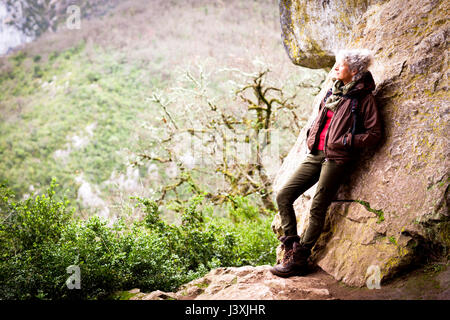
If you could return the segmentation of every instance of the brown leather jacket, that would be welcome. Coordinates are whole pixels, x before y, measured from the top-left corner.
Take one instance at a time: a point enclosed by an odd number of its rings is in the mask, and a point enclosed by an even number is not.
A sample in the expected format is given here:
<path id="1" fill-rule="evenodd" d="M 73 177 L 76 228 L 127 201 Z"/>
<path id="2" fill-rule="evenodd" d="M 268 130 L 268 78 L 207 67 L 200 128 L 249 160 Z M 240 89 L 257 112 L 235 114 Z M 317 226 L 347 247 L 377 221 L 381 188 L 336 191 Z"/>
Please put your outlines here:
<path id="1" fill-rule="evenodd" d="M 327 159 L 334 160 L 338 162 L 346 162 L 352 159 L 358 151 L 366 147 L 371 146 L 378 142 L 381 137 L 381 124 L 380 117 L 372 91 L 374 90 L 375 84 L 372 76 L 370 72 L 366 72 L 353 88 L 342 100 L 333 116 L 326 134 L 324 152 Z M 318 115 L 307 132 L 307 145 L 310 151 L 316 149 L 319 142 L 319 135 L 325 123 L 327 110 L 324 106 L 324 101 L 322 101 L 319 110 Z M 351 133 L 353 121 L 352 110 L 352 98 L 357 99 L 358 124 L 360 128 L 356 132 L 353 138 Z"/>

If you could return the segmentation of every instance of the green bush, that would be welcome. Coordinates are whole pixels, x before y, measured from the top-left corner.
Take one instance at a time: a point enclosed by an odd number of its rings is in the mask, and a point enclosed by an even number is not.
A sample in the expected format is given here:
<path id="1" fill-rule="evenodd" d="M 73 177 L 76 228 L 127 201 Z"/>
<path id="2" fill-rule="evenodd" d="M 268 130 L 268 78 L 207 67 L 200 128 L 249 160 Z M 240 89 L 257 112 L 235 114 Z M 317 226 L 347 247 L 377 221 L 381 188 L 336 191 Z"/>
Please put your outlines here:
<path id="1" fill-rule="evenodd" d="M 16 66 L 20 66 L 22 62 L 26 59 L 27 56 L 27 52 L 21 51 L 20 50 L 17 54 L 13 55 L 10 59 L 14 61 L 16 65 Z"/>
<path id="2" fill-rule="evenodd" d="M 0 184 L 0 215 L 1 219 L 0 228 L 0 253 L 1 257 L 0 268 L 0 281 L 2 285 L 0 289 L 0 298 L 4 299 L 19 298 L 32 298 L 42 294 L 51 283 L 58 282 L 58 277 L 53 278 L 55 270 L 58 266 L 48 259 L 49 251 L 59 243 L 66 226 L 70 221 L 73 215 L 73 210 L 67 210 L 68 202 L 55 199 L 55 191 L 56 183 L 52 181 L 46 195 L 38 196 L 14 203 L 14 195 L 8 188 L 5 183 Z"/>
<path id="3" fill-rule="evenodd" d="M 2 221 L 0 225 L 0 248 L 2 258 L 0 264 L 0 299 L 97 299 L 106 297 L 116 290 L 125 290 L 137 287 L 144 291 L 162 290 L 171 291 L 183 284 L 203 275 L 211 269 L 221 266 L 235 266 L 274 263 L 276 240 L 270 228 L 271 216 L 256 215 L 257 209 L 250 206 L 244 197 L 235 202 L 227 217 L 219 218 L 198 208 L 205 201 L 203 196 L 194 196 L 183 209 L 180 225 L 166 223 L 162 218 L 159 206 L 151 199 L 137 198 L 137 206 L 141 206 L 145 214 L 143 219 L 127 226 L 121 218 L 112 223 L 95 216 L 82 220 L 75 218 L 73 210 L 69 210 L 67 201 L 56 201 L 54 189 L 56 185 L 53 180 L 46 194 L 15 203 L 14 196 L 5 184 L 0 185 L 0 207 Z M 66 282 L 69 276 L 66 268 L 72 265 L 79 266 L 81 274 L 81 289 L 67 289 Z"/>
<path id="4" fill-rule="evenodd" d="M 10 255 L 28 250 L 37 248 L 42 244 L 50 242 L 57 242 L 60 238 L 64 227 L 72 217 L 73 211 L 67 211 L 68 201 L 59 201 L 54 198 L 56 184 L 53 179 L 47 191 L 47 195 L 38 196 L 16 203 L 13 200 L 15 195 L 7 187 L 5 183 L 0 184 L 0 194 L 2 197 L 0 207 L 2 217 L 0 241 L 7 240 L 11 241 L 12 246 L 1 246 L 2 253 L 2 257 L 7 257 Z"/>
<path id="5" fill-rule="evenodd" d="M 87 78 L 90 83 L 96 82 L 100 79 L 100 75 L 98 73 L 90 72 L 87 74 Z"/>
<path id="6" fill-rule="evenodd" d="M 42 78 L 43 74 L 41 67 L 39 65 L 35 65 L 34 68 L 33 77 L 36 78 Z"/>

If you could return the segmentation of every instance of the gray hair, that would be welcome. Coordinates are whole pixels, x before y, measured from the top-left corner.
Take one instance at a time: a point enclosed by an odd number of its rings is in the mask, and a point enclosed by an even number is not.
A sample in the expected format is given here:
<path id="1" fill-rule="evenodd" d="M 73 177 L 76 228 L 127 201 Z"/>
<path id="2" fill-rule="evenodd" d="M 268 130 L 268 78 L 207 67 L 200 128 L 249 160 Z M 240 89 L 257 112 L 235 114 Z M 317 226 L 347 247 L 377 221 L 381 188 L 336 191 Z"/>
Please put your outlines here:
<path id="1" fill-rule="evenodd" d="M 348 64 L 350 71 L 357 71 L 352 80 L 355 81 L 359 80 L 368 69 L 373 61 L 373 56 L 371 52 L 367 49 L 348 49 L 344 50 L 340 50 L 336 55 L 336 61 L 344 61 Z"/>

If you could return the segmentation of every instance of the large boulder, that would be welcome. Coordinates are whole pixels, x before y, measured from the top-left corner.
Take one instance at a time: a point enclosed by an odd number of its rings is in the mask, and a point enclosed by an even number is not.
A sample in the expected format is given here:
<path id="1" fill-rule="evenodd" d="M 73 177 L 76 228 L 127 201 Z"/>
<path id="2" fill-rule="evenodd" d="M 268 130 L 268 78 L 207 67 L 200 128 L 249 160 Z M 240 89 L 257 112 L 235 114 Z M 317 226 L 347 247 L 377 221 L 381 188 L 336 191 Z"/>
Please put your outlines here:
<path id="1" fill-rule="evenodd" d="M 450 6 L 448 1 L 419 0 L 365 1 L 327 1 L 279 0 L 284 45 L 293 63 L 307 67 L 322 68 L 331 67 L 334 62 L 333 52 L 341 48 L 366 48 L 373 51 L 375 58 L 371 71 L 377 84 L 375 94 L 385 127 L 384 140 L 374 149 L 363 153 L 352 173 L 338 192 L 337 199 L 357 200 L 352 202 L 335 202 L 330 206 L 324 231 L 314 249 L 313 258 L 323 270 L 349 285 L 363 286 L 378 266 L 382 282 L 433 249 L 441 253 L 450 247 L 449 190 L 449 149 L 448 49 L 449 22 L 446 16 Z M 305 142 L 307 128 L 316 116 L 319 103 L 331 83 L 330 75 L 314 103 L 314 111 L 285 160 L 274 182 L 274 193 L 279 191 L 307 154 Z M 308 225 L 309 206 L 315 191 L 314 186 L 294 203 L 298 224 L 298 231 L 301 236 Z M 276 234 L 281 234 L 280 219 L 276 216 L 272 226 Z"/>
<path id="2" fill-rule="evenodd" d="M 327 0 L 319 1 L 297 0 L 279 0 L 280 16 L 283 43 L 291 60 L 296 64 L 311 68 L 322 68 L 331 67 L 334 62 L 335 50 L 347 46 L 347 42 L 351 35 L 353 26 L 366 11 L 369 5 L 375 3 L 380 2 L 380 0 L 368 0 L 364 1 L 356 0 L 335 0 L 331 1 Z"/>

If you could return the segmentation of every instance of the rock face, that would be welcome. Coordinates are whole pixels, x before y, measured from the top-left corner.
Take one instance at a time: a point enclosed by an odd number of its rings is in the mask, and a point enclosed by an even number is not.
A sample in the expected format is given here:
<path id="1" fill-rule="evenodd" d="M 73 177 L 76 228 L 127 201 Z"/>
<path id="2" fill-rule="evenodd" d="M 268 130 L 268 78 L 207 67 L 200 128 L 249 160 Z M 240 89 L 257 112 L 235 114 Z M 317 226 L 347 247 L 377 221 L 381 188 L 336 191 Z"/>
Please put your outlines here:
<path id="1" fill-rule="evenodd" d="M 0 55 L 7 53 L 10 49 L 19 45 L 23 43 L 29 42 L 33 40 L 33 36 L 28 36 L 14 25 L 9 23 L 12 21 L 10 12 L 8 10 L 6 3 L 2 2 L 0 4 L 0 34 L 1 38 L 0 45 Z"/>
<path id="2" fill-rule="evenodd" d="M 194 280 L 189 283 L 184 285 L 176 293 L 168 293 L 160 291 L 155 291 L 148 294 L 142 293 L 137 293 L 131 300 L 182 300 L 186 299 L 201 300 L 299 300 L 307 299 L 322 300 L 333 299 L 330 294 L 323 280 L 313 276 L 303 277 L 293 277 L 286 279 L 280 278 L 271 274 L 269 270 L 270 266 L 259 266 L 257 267 L 246 266 L 242 267 L 217 268 L 213 270 L 204 277 Z"/>
<path id="3" fill-rule="evenodd" d="M 68 10 L 70 6 L 75 5 L 79 10 L 79 19 L 88 19 L 92 16 L 101 16 L 105 14 L 114 6 L 119 2 L 116 0 L 49 0 L 45 1 L 41 0 L 5 0 L 0 3 L 0 36 L 2 41 L 0 41 L 0 55 L 7 54 L 20 45 L 34 40 L 42 34 L 47 31 L 53 32 L 62 27 L 65 28 L 67 20 L 71 20 L 72 11 Z"/>
<path id="4" fill-rule="evenodd" d="M 330 67 L 334 64 L 333 52 L 340 48 L 366 48 L 373 51 L 375 58 L 371 71 L 377 85 L 375 94 L 385 125 L 384 139 L 379 146 L 362 154 L 357 166 L 339 191 L 337 198 L 359 200 L 359 202 L 333 203 L 328 212 L 325 228 L 314 250 L 313 259 L 323 270 L 349 285 L 363 286 L 371 275 L 367 270 L 372 265 L 380 267 L 381 280 L 389 278 L 427 251 L 429 247 L 450 249 L 449 188 L 449 131 L 448 64 L 449 2 L 426 0 L 411 1 L 403 0 L 381 1 L 327 1 L 279 0 L 284 44 L 289 56 L 295 64 L 308 67 Z M 332 82 L 329 78 L 316 98 L 314 111 L 284 162 L 274 182 L 275 193 L 281 189 L 307 153 L 305 142 L 306 130 L 316 116 L 319 102 Z M 308 211 L 314 191 L 314 186 L 294 203 L 297 216 L 299 236 L 303 233 L 308 223 Z M 278 215 L 272 225 L 275 233 L 282 234 Z"/>

